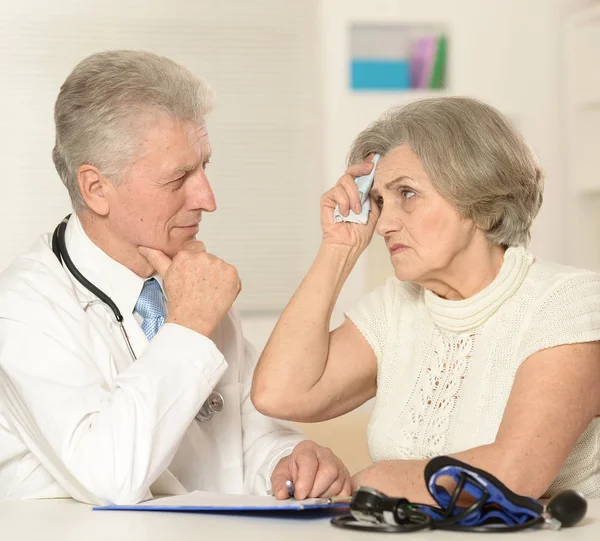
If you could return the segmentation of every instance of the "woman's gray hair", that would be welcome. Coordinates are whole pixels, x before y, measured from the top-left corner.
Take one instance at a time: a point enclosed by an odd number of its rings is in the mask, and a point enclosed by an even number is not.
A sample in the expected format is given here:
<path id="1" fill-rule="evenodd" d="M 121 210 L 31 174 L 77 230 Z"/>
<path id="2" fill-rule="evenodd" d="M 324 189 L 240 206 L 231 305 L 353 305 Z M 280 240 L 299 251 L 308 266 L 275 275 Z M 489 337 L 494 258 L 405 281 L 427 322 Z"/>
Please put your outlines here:
<path id="1" fill-rule="evenodd" d="M 507 246 L 525 245 L 529 242 L 531 225 L 542 203 L 543 175 L 536 157 L 521 136 L 504 116 L 494 108 L 477 100 L 464 97 L 443 97 L 415 101 L 403 107 L 392 109 L 358 135 L 351 148 L 348 159 L 350 164 L 362 161 L 372 152 L 383 156 L 401 145 L 408 145 L 420 159 L 436 190 L 464 216 L 472 219 L 484 231 L 490 243 Z"/>
<path id="2" fill-rule="evenodd" d="M 75 211 L 86 207 L 78 187 L 78 168 L 84 164 L 93 165 L 117 183 L 123 171 L 135 161 L 135 151 L 142 137 L 141 127 L 148 114 L 165 114 L 177 120 L 190 120 L 200 123 L 213 106 L 213 90 L 203 81 L 170 59 L 147 52 L 118 50 L 98 53 L 88 57 L 77 65 L 61 87 L 55 106 L 56 141 L 52 156 L 57 171 L 68 190 Z"/>

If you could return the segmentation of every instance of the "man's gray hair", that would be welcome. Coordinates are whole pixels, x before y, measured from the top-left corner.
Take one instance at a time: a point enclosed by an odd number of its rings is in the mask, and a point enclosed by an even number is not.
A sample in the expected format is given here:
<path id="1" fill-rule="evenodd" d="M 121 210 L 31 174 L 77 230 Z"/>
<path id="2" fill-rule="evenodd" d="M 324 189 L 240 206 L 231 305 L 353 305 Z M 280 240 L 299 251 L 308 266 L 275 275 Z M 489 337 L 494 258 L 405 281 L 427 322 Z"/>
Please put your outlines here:
<path id="1" fill-rule="evenodd" d="M 472 219 L 484 231 L 490 243 L 507 246 L 525 245 L 529 242 L 531 225 L 542 203 L 543 175 L 535 155 L 520 135 L 503 115 L 492 107 L 477 100 L 464 97 L 443 97 L 415 101 L 403 107 L 391 109 L 357 136 L 351 148 L 348 160 L 350 164 L 362 161 L 372 152 L 383 156 L 401 145 L 408 145 L 420 159 L 436 190 L 464 216 Z"/>
<path id="2" fill-rule="evenodd" d="M 77 65 L 61 87 L 55 106 L 56 141 L 52 156 L 57 171 L 68 190 L 74 209 L 78 211 L 86 207 L 78 187 L 78 170 L 81 165 L 88 164 L 97 167 L 102 173 L 118 182 L 121 174 L 135 159 L 135 150 L 143 136 L 141 126 L 148 115 L 165 114 L 177 120 L 190 120 L 200 123 L 213 106 L 213 90 L 203 81 L 170 59 L 147 52 L 122 50 L 103 52 L 91 55 Z"/>

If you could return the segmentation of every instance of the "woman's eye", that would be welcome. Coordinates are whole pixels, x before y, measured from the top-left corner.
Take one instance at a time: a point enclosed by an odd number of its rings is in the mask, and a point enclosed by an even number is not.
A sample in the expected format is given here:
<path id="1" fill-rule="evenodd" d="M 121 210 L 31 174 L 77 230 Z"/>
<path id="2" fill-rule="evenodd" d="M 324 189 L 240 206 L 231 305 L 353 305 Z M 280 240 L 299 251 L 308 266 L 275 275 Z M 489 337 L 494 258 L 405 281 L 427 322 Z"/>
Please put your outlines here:
<path id="1" fill-rule="evenodd" d="M 401 192 L 402 197 L 407 200 L 412 198 L 416 195 L 414 191 L 406 189 L 402 189 Z"/>

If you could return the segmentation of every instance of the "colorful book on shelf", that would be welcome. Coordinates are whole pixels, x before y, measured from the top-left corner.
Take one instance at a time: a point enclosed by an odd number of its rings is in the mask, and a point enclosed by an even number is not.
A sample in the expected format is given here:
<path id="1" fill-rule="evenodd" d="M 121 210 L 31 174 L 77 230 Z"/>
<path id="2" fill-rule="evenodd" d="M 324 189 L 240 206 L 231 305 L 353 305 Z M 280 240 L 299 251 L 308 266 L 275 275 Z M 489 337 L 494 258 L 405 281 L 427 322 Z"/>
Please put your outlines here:
<path id="1" fill-rule="evenodd" d="M 415 40 L 413 44 L 410 59 L 410 84 L 411 88 L 418 88 L 420 87 L 424 69 L 424 51 L 426 46 L 426 42 L 423 38 Z"/>
<path id="2" fill-rule="evenodd" d="M 445 87 L 445 79 L 447 48 L 447 40 L 445 36 L 428 36 L 417 39 L 414 44 L 411 57 L 411 88 L 429 88 L 437 89 Z"/>
<path id="3" fill-rule="evenodd" d="M 427 88 L 428 86 L 435 55 L 437 38 L 433 37 L 424 37 L 419 39 L 415 42 L 414 55 L 412 60 L 412 64 L 416 64 L 415 74 L 415 78 L 412 85 L 413 88 Z"/>
<path id="4" fill-rule="evenodd" d="M 440 36 L 437 40 L 437 44 L 435 57 L 432 68 L 431 77 L 429 83 L 429 88 L 434 89 L 441 89 L 445 87 L 446 69 L 447 45 L 447 38 L 444 36 Z"/>

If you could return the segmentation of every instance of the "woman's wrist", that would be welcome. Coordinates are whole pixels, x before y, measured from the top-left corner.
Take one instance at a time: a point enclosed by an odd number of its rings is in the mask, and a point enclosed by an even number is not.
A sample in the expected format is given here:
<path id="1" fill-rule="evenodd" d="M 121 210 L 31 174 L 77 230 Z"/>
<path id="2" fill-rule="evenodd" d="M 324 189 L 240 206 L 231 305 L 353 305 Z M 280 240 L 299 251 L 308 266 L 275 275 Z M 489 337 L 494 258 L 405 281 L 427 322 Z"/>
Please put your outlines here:
<path id="1" fill-rule="evenodd" d="M 345 268 L 350 267 L 350 269 L 355 265 L 364 249 L 357 246 L 351 246 L 324 239 L 321 244 L 317 257 L 325 258 L 334 264 L 342 265 Z"/>

